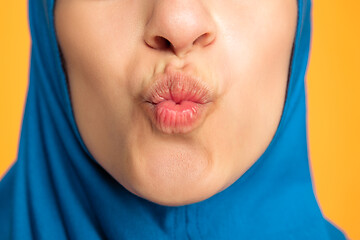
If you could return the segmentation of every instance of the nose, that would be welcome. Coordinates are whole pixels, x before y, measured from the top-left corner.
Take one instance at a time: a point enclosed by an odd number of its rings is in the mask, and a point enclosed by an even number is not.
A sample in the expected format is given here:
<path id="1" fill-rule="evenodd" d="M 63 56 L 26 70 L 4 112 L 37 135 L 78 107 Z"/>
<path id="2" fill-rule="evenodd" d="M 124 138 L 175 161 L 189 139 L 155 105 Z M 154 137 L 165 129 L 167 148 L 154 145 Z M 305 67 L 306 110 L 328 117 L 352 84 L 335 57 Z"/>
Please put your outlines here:
<path id="1" fill-rule="evenodd" d="M 201 0 L 158 0 L 154 2 L 153 10 L 145 28 L 144 39 L 147 45 L 152 48 L 158 50 L 172 50 L 177 56 L 181 56 L 185 55 L 196 47 L 201 47 L 203 48 L 211 44 L 216 39 L 216 26 L 214 20 L 203 4 Z"/>

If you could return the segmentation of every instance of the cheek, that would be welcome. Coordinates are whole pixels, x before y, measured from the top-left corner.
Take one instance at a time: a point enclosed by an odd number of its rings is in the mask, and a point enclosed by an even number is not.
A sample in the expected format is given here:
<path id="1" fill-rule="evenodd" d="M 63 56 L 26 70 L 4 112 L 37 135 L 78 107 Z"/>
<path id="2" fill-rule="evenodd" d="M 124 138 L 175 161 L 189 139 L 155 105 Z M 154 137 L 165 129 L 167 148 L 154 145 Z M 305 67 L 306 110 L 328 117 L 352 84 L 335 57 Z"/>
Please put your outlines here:
<path id="1" fill-rule="evenodd" d="M 281 0 L 267 1 L 259 1 L 264 6 L 259 6 L 255 3 L 240 5 L 236 8 L 227 8 L 223 6 L 218 6 L 219 11 L 217 16 L 219 28 L 218 38 L 222 49 L 216 54 L 222 54 L 221 63 L 217 69 L 221 80 L 224 84 L 224 94 L 217 113 L 214 117 L 213 124 L 209 129 L 213 129 L 209 135 L 218 136 L 224 139 L 219 141 L 213 147 L 221 158 L 221 150 L 234 157 L 241 156 L 245 159 L 257 159 L 258 156 L 250 155 L 254 153 L 258 154 L 265 150 L 275 132 L 280 119 L 285 98 L 290 58 L 296 27 L 296 1 Z M 239 160 L 238 164 L 245 164 Z"/>
<path id="2" fill-rule="evenodd" d="M 114 6 L 114 1 L 78 1 L 58 0 L 55 10 L 55 23 L 58 40 L 63 54 L 66 60 L 65 67 L 70 86 L 71 99 L 75 117 L 79 130 L 85 143 L 96 159 L 113 159 L 116 155 L 114 149 L 123 152 L 119 147 L 126 148 L 125 136 L 132 117 L 136 114 L 131 107 L 131 99 L 127 90 L 128 81 L 124 73 L 130 63 L 136 49 L 139 32 L 135 27 L 138 16 L 134 11 L 140 12 L 136 7 Z M 104 158 L 100 153 L 105 153 L 109 156 Z M 102 141 L 110 138 L 112 141 Z M 116 7 L 121 10 L 113 11 Z"/>
<path id="3" fill-rule="evenodd" d="M 267 100 L 279 99 L 283 97 L 286 85 L 291 52 L 295 34 L 296 24 L 296 1 L 285 0 L 263 1 L 260 0 L 256 3 L 248 3 L 238 4 L 238 8 L 233 9 L 229 8 L 223 8 L 222 16 L 218 19 L 222 19 L 219 23 L 219 35 L 223 44 L 223 51 L 225 55 L 223 59 L 229 70 L 225 72 L 223 81 L 227 84 L 228 91 L 233 92 L 231 102 L 251 104 L 266 104 Z M 219 73 L 224 69 L 218 69 Z"/>
<path id="4" fill-rule="evenodd" d="M 276 72 L 283 71 L 284 67 L 288 67 L 290 53 L 295 34 L 296 24 L 296 0 L 286 0 L 260 1 L 256 3 L 238 4 L 236 8 L 222 8 L 219 25 L 220 36 L 224 43 L 224 51 L 228 58 L 227 65 L 231 67 L 235 71 L 234 75 L 241 75 L 241 79 L 234 79 L 240 81 L 248 78 L 249 74 L 256 76 L 265 75 L 263 76 L 274 75 Z"/>
<path id="5" fill-rule="evenodd" d="M 143 21 L 140 17 L 140 7 L 131 5 L 130 1 L 80 1 L 58 0 L 55 9 L 55 21 L 57 34 L 60 46 L 66 60 L 67 73 L 84 80 L 83 85 L 87 85 L 96 91 L 100 91 L 105 88 L 125 87 L 117 84 L 125 84 L 118 79 L 126 79 L 121 75 L 127 67 L 140 41 L 142 29 L 138 27 L 138 21 Z"/>

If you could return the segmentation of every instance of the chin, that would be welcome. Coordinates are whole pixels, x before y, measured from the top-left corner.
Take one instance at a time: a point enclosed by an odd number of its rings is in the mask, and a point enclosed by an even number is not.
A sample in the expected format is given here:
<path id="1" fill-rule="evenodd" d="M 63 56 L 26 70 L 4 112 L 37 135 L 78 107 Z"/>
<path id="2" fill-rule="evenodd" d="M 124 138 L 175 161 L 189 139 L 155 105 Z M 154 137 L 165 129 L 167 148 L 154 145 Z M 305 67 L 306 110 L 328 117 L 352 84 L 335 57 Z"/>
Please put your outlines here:
<path id="1" fill-rule="evenodd" d="M 127 190 L 140 197 L 160 205 L 171 206 L 177 206 L 186 205 L 202 201 L 214 195 L 224 188 L 224 184 L 220 181 L 219 175 L 211 159 L 206 158 L 206 156 L 189 151 L 179 151 L 173 154 L 168 152 L 159 154 L 153 154 L 141 159 L 135 160 L 133 165 L 128 173 L 128 185 L 122 184 Z"/>
<path id="2" fill-rule="evenodd" d="M 181 206 L 196 203 L 204 200 L 209 198 L 219 192 L 222 187 L 216 185 L 220 183 L 215 184 L 210 182 L 200 180 L 196 182 L 191 183 L 188 181 L 183 183 L 179 182 L 174 183 L 173 178 L 166 181 L 159 182 L 154 179 L 150 179 L 144 183 L 141 179 L 136 185 L 136 183 L 129 186 L 125 186 L 129 191 L 138 196 L 142 198 L 157 204 L 167 206 Z"/>

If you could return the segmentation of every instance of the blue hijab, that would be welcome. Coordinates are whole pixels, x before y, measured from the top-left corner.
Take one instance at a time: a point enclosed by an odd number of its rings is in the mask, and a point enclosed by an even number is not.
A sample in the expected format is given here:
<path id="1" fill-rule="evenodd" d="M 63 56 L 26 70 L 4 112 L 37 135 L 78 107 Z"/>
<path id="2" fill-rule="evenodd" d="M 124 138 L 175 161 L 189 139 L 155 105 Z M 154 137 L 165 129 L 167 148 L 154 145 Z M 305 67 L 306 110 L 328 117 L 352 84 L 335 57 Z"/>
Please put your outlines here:
<path id="1" fill-rule="evenodd" d="M 233 184 L 225 190 L 204 201 L 186 206 L 174 207 L 161 206 L 138 197 L 129 192 L 115 180 L 95 161 L 86 148 L 79 134 L 74 118 L 54 28 L 54 0 L 29 0 L 29 15 L 32 40 L 30 80 L 17 161 L 0 183 L 0 238 L 20 240 L 35 239 L 117 239 L 271 239 L 328 239 L 345 239 L 342 233 L 323 217 L 314 195 L 308 161 L 306 122 L 306 103 L 304 81 L 308 58 L 311 28 L 311 0 L 298 0 L 298 21 L 289 76 L 287 96 L 281 120 L 276 133 L 267 149 L 251 168 Z"/>

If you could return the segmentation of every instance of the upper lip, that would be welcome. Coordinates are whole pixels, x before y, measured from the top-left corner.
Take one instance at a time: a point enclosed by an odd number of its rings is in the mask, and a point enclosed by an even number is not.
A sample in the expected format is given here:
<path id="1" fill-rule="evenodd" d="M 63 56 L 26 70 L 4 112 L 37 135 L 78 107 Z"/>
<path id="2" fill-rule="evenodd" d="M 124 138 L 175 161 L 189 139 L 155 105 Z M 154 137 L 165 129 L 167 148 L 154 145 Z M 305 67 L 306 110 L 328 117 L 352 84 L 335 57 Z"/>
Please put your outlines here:
<path id="1" fill-rule="evenodd" d="M 208 103 L 212 101 L 212 91 L 210 87 L 198 77 L 193 76 L 182 72 L 171 72 L 169 73 L 161 74 L 156 76 L 153 83 L 145 91 L 143 95 L 146 102 L 153 104 L 157 104 L 163 101 L 170 100 L 174 101 L 176 103 L 180 103 L 183 101 L 191 101 L 200 104 L 204 104 Z"/>

